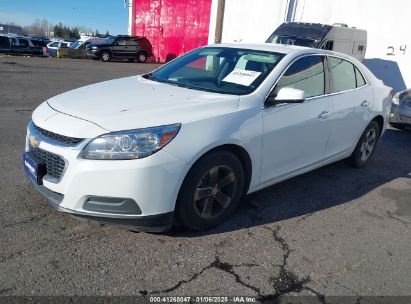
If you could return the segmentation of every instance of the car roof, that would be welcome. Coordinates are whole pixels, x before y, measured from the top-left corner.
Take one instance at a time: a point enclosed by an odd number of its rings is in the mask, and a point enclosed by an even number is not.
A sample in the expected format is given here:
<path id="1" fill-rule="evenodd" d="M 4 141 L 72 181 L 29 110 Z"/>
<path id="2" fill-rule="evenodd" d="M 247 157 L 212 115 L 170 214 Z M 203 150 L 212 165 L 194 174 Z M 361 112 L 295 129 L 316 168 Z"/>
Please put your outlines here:
<path id="1" fill-rule="evenodd" d="M 299 46 L 268 43 L 224 43 L 220 44 L 212 44 L 207 47 L 220 47 L 237 48 L 257 50 L 273 52 L 287 54 L 295 52 L 300 53 L 298 52 L 306 53 L 310 51 L 314 51 L 318 54 L 319 49 L 315 49 Z"/>
<path id="2" fill-rule="evenodd" d="M 289 45 L 269 43 L 223 43 L 219 44 L 212 44 L 205 47 L 223 47 L 232 48 L 247 49 L 264 51 L 280 53 L 287 55 L 288 54 L 293 54 L 294 56 L 298 56 L 306 54 L 312 54 L 331 55 L 335 56 L 352 61 L 356 62 L 355 58 L 354 58 L 343 53 L 327 50 L 306 47 L 293 45 Z"/>

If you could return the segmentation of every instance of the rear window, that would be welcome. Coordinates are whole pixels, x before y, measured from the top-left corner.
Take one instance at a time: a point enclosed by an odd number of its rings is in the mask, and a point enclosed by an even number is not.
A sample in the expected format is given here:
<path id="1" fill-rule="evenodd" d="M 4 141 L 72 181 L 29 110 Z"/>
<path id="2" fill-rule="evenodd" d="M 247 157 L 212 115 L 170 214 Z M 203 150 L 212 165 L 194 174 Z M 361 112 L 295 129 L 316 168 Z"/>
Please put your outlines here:
<path id="1" fill-rule="evenodd" d="M 42 41 L 36 40 L 32 40 L 33 45 L 35 46 L 42 47 L 46 46 L 44 42 Z"/>

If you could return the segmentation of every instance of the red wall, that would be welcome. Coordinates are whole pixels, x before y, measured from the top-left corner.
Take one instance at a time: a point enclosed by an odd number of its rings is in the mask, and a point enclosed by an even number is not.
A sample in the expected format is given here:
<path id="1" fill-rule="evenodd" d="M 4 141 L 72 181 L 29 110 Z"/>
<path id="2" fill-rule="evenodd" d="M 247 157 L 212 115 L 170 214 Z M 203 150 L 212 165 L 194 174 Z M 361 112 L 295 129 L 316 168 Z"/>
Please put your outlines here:
<path id="1" fill-rule="evenodd" d="M 149 39 L 153 46 L 153 51 L 156 61 L 164 62 L 200 46 L 207 45 L 208 39 L 211 4 L 211 0 L 133 0 L 132 13 L 132 35 L 138 35 L 145 36 Z"/>

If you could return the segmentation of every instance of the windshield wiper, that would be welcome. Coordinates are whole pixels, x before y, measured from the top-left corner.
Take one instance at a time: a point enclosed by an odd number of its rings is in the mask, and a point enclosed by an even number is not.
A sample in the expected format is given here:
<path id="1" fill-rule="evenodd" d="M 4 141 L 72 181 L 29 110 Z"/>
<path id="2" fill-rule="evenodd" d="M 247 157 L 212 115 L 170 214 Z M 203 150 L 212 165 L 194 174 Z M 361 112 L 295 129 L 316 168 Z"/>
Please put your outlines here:
<path id="1" fill-rule="evenodd" d="M 156 79 L 153 75 L 153 73 L 152 72 L 148 73 L 141 76 L 146 79 L 155 81 Z"/>

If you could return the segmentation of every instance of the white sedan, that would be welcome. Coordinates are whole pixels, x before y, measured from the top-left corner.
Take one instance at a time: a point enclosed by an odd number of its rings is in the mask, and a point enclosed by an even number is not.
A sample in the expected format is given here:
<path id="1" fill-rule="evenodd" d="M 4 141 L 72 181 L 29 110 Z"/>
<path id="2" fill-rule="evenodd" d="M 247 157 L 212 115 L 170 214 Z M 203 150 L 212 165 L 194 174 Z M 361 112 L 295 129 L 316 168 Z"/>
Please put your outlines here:
<path id="1" fill-rule="evenodd" d="M 219 44 L 197 49 L 178 58 L 148 74 L 118 79 L 87 86 L 56 96 L 42 103 L 34 112 L 28 127 L 26 150 L 23 157 L 24 168 L 37 190 L 47 198 L 57 210 L 88 219 L 129 226 L 145 231 L 165 231 L 177 221 L 192 229 L 201 230 L 215 227 L 232 215 L 243 196 L 300 174 L 345 158 L 352 166 L 361 167 L 370 159 L 387 125 L 391 103 L 391 91 L 362 64 L 349 56 L 328 51 L 291 46 L 264 44 Z"/>

